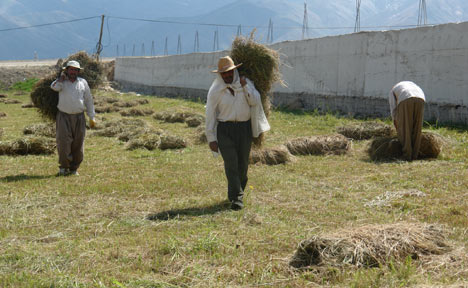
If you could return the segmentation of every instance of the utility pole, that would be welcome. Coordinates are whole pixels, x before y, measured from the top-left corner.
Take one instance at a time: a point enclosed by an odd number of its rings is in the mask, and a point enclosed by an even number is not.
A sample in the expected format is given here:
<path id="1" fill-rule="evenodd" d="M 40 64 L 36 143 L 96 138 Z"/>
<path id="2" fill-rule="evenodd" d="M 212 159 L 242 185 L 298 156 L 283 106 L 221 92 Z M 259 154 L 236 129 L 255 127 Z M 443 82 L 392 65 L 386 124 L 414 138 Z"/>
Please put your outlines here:
<path id="1" fill-rule="evenodd" d="M 119 45 L 117 45 L 116 50 L 116 56 L 119 57 Z"/>
<path id="2" fill-rule="evenodd" d="M 242 29 L 240 23 L 237 28 L 237 36 L 243 35 L 242 34 Z"/>
<path id="3" fill-rule="evenodd" d="M 198 31 L 197 29 L 195 35 L 194 48 L 194 52 L 199 52 L 199 36 Z"/>
<path id="4" fill-rule="evenodd" d="M 420 0 L 419 3 L 418 19 L 418 23 L 417 26 L 423 26 L 427 25 L 427 12 L 426 1 L 424 0 Z"/>
<path id="5" fill-rule="evenodd" d="M 267 37 L 267 43 L 270 44 L 273 42 L 273 23 L 270 17 L 269 23 Z"/>
<path id="6" fill-rule="evenodd" d="M 178 55 L 182 54 L 182 52 L 181 37 L 179 33 L 178 38 L 177 50 L 177 54 L 180 54 Z"/>
<path id="7" fill-rule="evenodd" d="M 133 44 L 132 56 L 135 56 L 135 44 Z"/>
<path id="8" fill-rule="evenodd" d="M 142 43 L 141 50 L 141 56 L 146 56 L 145 53 L 145 48 L 144 43 Z"/>
<path id="9" fill-rule="evenodd" d="M 168 38 L 166 35 L 165 42 L 165 46 L 164 55 L 168 55 Z"/>
<path id="10" fill-rule="evenodd" d="M 155 44 L 153 39 L 152 43 L 151 52 L 151 56 L 155 56 Z"/>
<path id="11" fill-rule="evenodd" d="M 124 44 L 123 49 L 123 56 L 127 55 L 126 54 L 126 44 Z"/>
<path id="12" fill-rule="evenodd" d="M 309 37 L 308 32 L 309 29 L 308 24 L 308 19 L 307 4 L 305 0 L 304 3 L 304 16 L 303 20 L 302 35 L 302 40 L 304 40 L 306 36 L 307 38 Z"/>
<path id="13" fill-rule="evenodd" d="M 102 36 L 103 32 L 104 20 L 105 16 L 103 14 L 101 17 L 101 26 L 100 30 L 99 41 L 97 45 L 96 54 L 96 59 L 99 63 L 99 57 L 102 50 L 103 49 L 102 44 Z"/>
<path id="14" fill-rule="evenodd" d="M 219 50 L 219 43 L 218 32 L 218 28 L 216 31 L 215 29 L 214 36 L 213 51 L 215 51 Z"/>
<path id="15" fill-rule="evenodd" d="M 356 0 L 356 14 L 355 25 L 354 32 L 359 32 L 360 30 L 360 10 L 361 0 Z"/>

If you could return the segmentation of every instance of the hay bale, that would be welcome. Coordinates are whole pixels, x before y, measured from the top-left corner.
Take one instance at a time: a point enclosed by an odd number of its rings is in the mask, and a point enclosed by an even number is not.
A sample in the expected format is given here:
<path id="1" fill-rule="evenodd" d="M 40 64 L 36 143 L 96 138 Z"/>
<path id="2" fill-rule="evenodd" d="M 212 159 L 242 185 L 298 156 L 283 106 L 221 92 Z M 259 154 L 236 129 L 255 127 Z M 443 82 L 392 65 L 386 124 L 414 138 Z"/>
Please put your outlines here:
<path id="1" fill-rule="evenodd" d="M 0 142 L 0 155 L 39 155 L 43 154 L 48 155 L 54 153 L 56 145 L 55 139 L 40 137 L 26 137 L 28 138 L 23 138 L 12 141 L 6 142 Z"/>
<path id="2" fill-rule="evenodd" d="M 368 149 L 368 153 L 371 159 L 375 161 L 379 161 L 396 159 L 400 159 L 402 156 L 402 146 L 399 141 L 397 137 L 378 137 L 373 139 Z"/>
<path id="3" fill-rule="evenodd" d="M 403 154 L 402 150 L 402 146 L 397 137 L 395 136 L 393 137 L 383 137 L 375 138 L 370 144 L 368 149 L 368 153 L 371 159 L 375 161 L 382 161 L 396 159 L 402 159 Z M 422 132 L 421 140 L 421 144 L 419 154 L 417 159 L 437 158 L 441 151 L 444 141 L 442 137 L 436 134 L 428 132 Z"/>
<path id="4" fill-rule="evenodd" d="M 204 123 L 205 122 L 205 118 L 201 115 L 197 115 L 190 117 L 186 118 L 185 123 L 186 123 L 188 127 L 197 127 Z"/>
<path id="5" fill-rule="evenodd" d="M 0 112 L 0 118 L 6 117 L 8 115 L 4 112 Z"/>
<path id="6" fill-rule="evenodd" d="M 339 266 L 354 265 L 358 267 L 377 267 L 380 265 L 384 265 L 389 261 L 403 261 L 408 257 L 416 259 L 424 255 L 433 254 L 441 254 L 451 250 L 445 240 L 444 231 L 439 227 L 435 225 L 431 225 L 415 223 L 395 223 L 397 224 L 375 225 L 369 225 L 358 228 L 343 229 L 343 230 L 330 235 L 322 235 L 313 237 L 300 243 L 296 251 L 289 264 L 295 268 L 299 268 L 314 265 L 324 265 Z"/>
<path id="7" fill-rule="evenodd" d="M 0 128 L 0 139 L 1 139 L 4 133 L 4 129 L 2 128 Z"/>
<path id="8" fill-rule="evenodd" d="M 140 104 L 136 101 L 122 101 L 118 100 L 120 101 L 113 103 L 114 106 L 122 108 L 128 108 L 137 106 Z"/>
<path id="9" fill-rule="evenodd" d="M 154 113 L 154 110 L 153 110 L 149 108 L 131 108 L 131 109 L 120 111 L 120 114 L 123 116 L 145 116 L 150 115 Z"/>
<path id="10" fill-rule="evenodd" d="M 98 113 L 108 113 L 117 112 L 121 111 L 121 108 L 112 105 L 106 104 L 108 105 L 99 104 L 101 105 L 95 106 L 95 112 Z"/>
<path id="11" fill-rule="evenodd" d="M 178 149 L 187 147 L 187 143 L 186 142 L 183 138 L 173 135 L 169 135 L 165 134 L 166 135 L 161 135 L 160 140 L 159 149 L 163 150 L 170 149 Z"/>
<path id="12" fill-rule="evenodd" d="M 339 155 L 345 154 L 349 151 L 351 147 L 351 143 L 348 138 L 342 135 L 339 134 L 335 135 L 314 136 L 308 137 L 302 137 L 291 140 L 285 144 L 290 153 L 294 155 L 326 155 L 330 154 Z"/>
<path id="13" fill-rule="evenodd" d="M 375 137 L 382 137 L 391 136 L 394 131 L 391 126 L 383 123 L 375 122 L 362 122 L 364 123 L 352 124 L 346 126 L 338 127 L 337 132 L 342 135 L 355 140 L 362 140 L 369 139 Z"/>
<path id="14" fill-rule="evenodd" d="M 292 161 L 294 157 L 284 145 L 272 148 L 256 149 L 252 149 L 250 154 L 249 161 L 252 164 L 258 163 L 270 165 L 275 165 L 287 163 Z"/>
<path id="15" fill-rule="evenodd" d="M 440 153 L 442 149 L 442 147 L 445 142 L 445 141 L 442 137 L 442 136 L 432 133 L 428 132 L 423 132 L 421 138 L 421 144 L 418 159 L 435 158 L 437 158 Z"/>
<path id="16" fill-rule="evenodd" d="M 3 98 L 5 99 L 0 99 L 0 103 L 1 102 L 5 104 L 18 104 L 22 103 L 22 102 L 16 99 L 15 99 Z"/>
<path id="17" fill-rule="evenodd" d="M 176 112 L 172 113 L 165 111 L 161 112 L 158 112 L 153 115 L 154 119 L 163 121 L 169 123 L 183 123 L 189 118 L 197 116 L 197 114 L 190 112 Z"/>
<path id="18" fill-rule="evenodd" d="M 0 98 L 7 98 L 7 96 L 3 94 L 0 94 Z"/>
<path id="19" fill-rule="evenodd" d="M 127 142 L 125 146 L 125 149 L 129 150 L 142 149 L 153 150 L 159 147 L 161 142 L 160 136 L 157 134 L 143 134 L 136 138 L 132 139 Z"/>
<path id="20" fill-rule="evenodd" d="M 50 123 L 37 123 L 39 124 L 35 124 L 29 125 L 23 128 L 23 134 L 28 135 L 42 136 L 44 137 L 55 138 L 56 136 L 56 127 L 54 124 Z"/>
<path id="21" fill-rule="evenodd" d="M 145 134 L 152 134 L 161 135 L 163 131 L 159 130 L 155 130 L 151 128 L 145 127 L 140 127 L 136 128 L 134 127 L 130 127 L 127 129 L 122 129 L 124 130 L 120 133 L 116 135 L 119 140 L 125 142 L 138 138 Z"/>
<path id="22" fill-rule="evenodd" d="M 136 130 L 144 128 L 148 126 L 147 123 L 142 120 L 138 119 L 115 119 L 117 120 L 107 121 L 103 123 L 102 128 L 98 129 L 91 134 L 94 136 L 111 137 L 115 137 L 120 134 L 126 131 Z"/>
<path id="23" fill-rule="evenodd" d="M 58 110 L 57 108 L 58 100 L 58 93 L 54 91 L 50 88 L 51 83 L 59 77 L 62 69 L 60 67 L 56 72 L 49 75 L 37 82 L 30 96 L 32 102 L 44 118 L 54 121 Z M 101 64 L 86 54 L 86 52 L 79 52 L 71 56 L 63 63 L 66 63 L 71 60 L 77 60 L 83 69 L 80 73 L 79 77 L 86 79 L 91 89 L 95 88 L 102 83 L 103 77 L 103 70 Z"/>
<path id="24" fill-rule="evenodd" d="M 35 107 L 33 103 L 29 103 L 21 105 L 21 108 L 34 108 Z"/>
<path id="25" fill-rule="evenodd" d="M 196 137 L 196 142 L 200 144 L 207 143 L 206 131 L 205 126 L 200 126 L 196 129 L 197 139 Z"/>
<path id="26" fill-rule="evenodd" d="M 149 104 L 149 100 L 145 99 L 136 99 L 135 101 L 141 105 Z"/>

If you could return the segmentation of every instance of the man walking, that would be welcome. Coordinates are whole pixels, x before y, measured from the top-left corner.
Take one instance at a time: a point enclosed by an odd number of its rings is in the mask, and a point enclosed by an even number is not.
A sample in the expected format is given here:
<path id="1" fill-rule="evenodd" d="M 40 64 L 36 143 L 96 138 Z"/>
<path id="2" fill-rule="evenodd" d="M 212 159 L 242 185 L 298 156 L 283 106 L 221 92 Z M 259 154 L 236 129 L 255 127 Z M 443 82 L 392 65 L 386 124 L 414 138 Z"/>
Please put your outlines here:
<path id="1" fill-rule="evenodd" d="M 89 124 L 92 129 L 95 125 L 94 115 L 95 117 L 93 98 L 86 80 L 77 76 L 81 69 L 79 62 L 71 60 L 67 62 L 66 66 L 60 77 L 51 84 L 51 88 L 59 93 L 58 110 L 56 121 L 56 140 L 59 159 L 59 176 L 72 175 L 78 175 L 77 171 L 84 157 L 84 142 L 86 131 L 86 122 L 84 113 L 85 109 L 89 118 Z"/>
<path id="2" fill-rule="evenodd" d="M 212 84 L 208 92 L 206 110 L 206 134 L 210 150 L 216 153 L 220 152 L 224 161 L 224 166 L 228 184 L 228 198 L 231 203 L 231 209 L 235 210 L 239 210 L 244 207 L 243 200 L 243 195 L 248 179 L 247 175 L 250 151 L 252 140 L 252 134 L 250 106 L 262 105 L 260 95 L 251 81 L 244 77 L 240 77 L 237 69 L 241 64 L 235 65 L 232 59 L 228 56 L 219 59 L 218 65 L 218 69 L 211 72 L 217 73 L 217 77 Z"/>
<path id="3" fill-rule="evenodd" d="M 421 88 L 411 81 L 403 81 L 396 84 L 391 90 L 389 96 L 390 111 L 397 133 L 399 141 L 403 147 L 403 156 L 409 161 L 417 159 L 420 147 L 424 112 L 425 95 Z"/>

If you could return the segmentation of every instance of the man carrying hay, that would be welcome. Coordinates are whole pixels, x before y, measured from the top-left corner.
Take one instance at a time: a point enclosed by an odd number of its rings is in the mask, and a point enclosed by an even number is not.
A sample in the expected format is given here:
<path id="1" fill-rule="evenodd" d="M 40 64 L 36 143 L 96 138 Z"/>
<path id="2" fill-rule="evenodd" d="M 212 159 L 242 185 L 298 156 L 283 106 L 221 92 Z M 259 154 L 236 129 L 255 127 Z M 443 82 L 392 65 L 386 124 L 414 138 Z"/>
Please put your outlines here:
<path id="1" fill-rule="evenodd" d="M 243 208 L 243 195 L 248 179 L 247 175 L 249 159 L 252 141 L 252 131 L 250 106 L 262 105 L 260 95 L 251 81 L 244 77 L 240 77 L 237 69 L 242 63 L 235 65 L 232 59 L 228 56 L 219 59 L 218 65 L 218 69 L 211 72 L 218 73 L 208 92 L 206 110 L 206 135 L 211 151 L 216 153 L 220 151 L 224 161 L 225 172 L 228 182 L 228 198 L 231 203 L 231 209 L 235 210 L 239 210 Z"/>
<path id="2" fill-rule="evenodd" d="M 409 161 L 417 159 L 420 150 L 424 109 L 425 97 L 424 93 L 420 87 L 411 81 L 403 81 L 396 84 L 390 91 L 389 96 L 390 111 L 397 133 L 399 141 L 403 148 L 403 156 Z"/>
<path id="3" fill-rule="evenodd" d="M 59 158 L 59 176 L 72 175 L 78 175 L 77 171 L 83 159 L 84 153 L 84 141 L 86 130 L 86 122 L 84 114 L 85 109 L 88 115 L 90 128 L 94 128 L 96 123 L 94 119 L 95 113 L 93 99 L 87 82 L 84 78 L 77 77 L 81 69 L 79 62 L 72 60 L 67 62 L 66 66 L 60 77 L 51 83 L 51 88 L 59 93 L 58 110 L 56 118 L 56 139 Z"/>

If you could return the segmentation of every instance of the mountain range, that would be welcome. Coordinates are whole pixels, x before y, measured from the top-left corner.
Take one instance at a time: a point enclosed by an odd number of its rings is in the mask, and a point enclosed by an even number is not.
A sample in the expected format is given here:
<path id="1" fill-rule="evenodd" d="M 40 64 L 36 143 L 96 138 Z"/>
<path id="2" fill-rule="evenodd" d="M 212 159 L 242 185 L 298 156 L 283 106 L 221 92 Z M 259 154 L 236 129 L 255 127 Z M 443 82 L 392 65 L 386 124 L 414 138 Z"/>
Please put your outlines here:
<path id="1" fill-rule="evenodd" d="M 265 43 L 303 39 L 304 0 L 135 0 L 0 0 L 0 60 L 43 59 L 64 57 L 77 51 L 84 50 L 94 54 L 99 37 L 101 24 L 101 15 L 105 15 L 102 42 L 104 47 L 101 53 L 102 57 L 156 55 L 212 51 L 220 49 L 228 49 L 235 36 L 240 33 L 247 35 L 255 29 L 255 34 L 258 41 Z M 304 31 L 304 38 L 313 38 L 354 32 L 356 16 L 356 2 L 349 0 L 307 0 L 307 17 L 308 29 Z M 420 0 L 363 0 L 360 9 L 360 30 L 383 30 L 411 27 L 417 24 Z M 468 21 L 468 0 L 426 0 L 427 24 L 438 24 L 452 22 Z M 16 29 L 29 26 L 37 26 L 25 29 Z M 42 26 L 36 25 L 53 24 Z"/>

